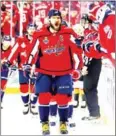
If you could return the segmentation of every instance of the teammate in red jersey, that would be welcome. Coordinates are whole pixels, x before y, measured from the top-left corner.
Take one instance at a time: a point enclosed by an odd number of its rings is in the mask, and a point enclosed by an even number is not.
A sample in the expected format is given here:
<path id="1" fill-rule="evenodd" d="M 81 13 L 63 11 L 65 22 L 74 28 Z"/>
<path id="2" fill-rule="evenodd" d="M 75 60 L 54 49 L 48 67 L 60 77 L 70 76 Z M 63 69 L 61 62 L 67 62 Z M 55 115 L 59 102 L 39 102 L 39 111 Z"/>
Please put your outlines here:
<path id="1" fill-rule="evenodd" d="M 27 3 L 21 3 L 23 2 L 19 3 L 19 9 L 16 13 L 16 14 L 18 18 L 18 20 L 20 20 L 18 23 L 18 30 L 17 31 L 19 32 L 21 28 L 20 22 L 22 17 L 22 23 L 21 21 L 22 25 L 22 32 L 25 33 L 26 33 L 28 24 L 31 22 L 32 22 L 32 12 L 30 8 L 29 10 Z M 22 4 L 24 5 L 21 5 Z"/>
<path id="2" fill-rule="evenodd" d="M 107 48 L 108 53 L 112 53 L 115 52 L 115 15 L 114 11 L 112 11 L 110 7 L 106 6 L 108 5 L 103 3 L 103 2 L 99 2 L 96 4 L 97 3 L 92 3 L 89 8 L 89 12 L 90 16 L 89 14 L 90 18 L 94 21 L 95 19 L 99 24 L 99 30 L 100 40 L 101 46 L 105 48 L 106 50 Z"/>
<path id="3" fill-rule="evenodd" d="M 35 86 L 36 88 L 36 94 L 39 94 L 38 100 L 39 106 L 40 119 L 42 123 L 42 131 L 44 135 L 46 135 L 50 133 L 49 128 L 49 120 L 48 122 L 49 114 L 49 103 L 51 99 L 51 92 L 53 88 L 57 92 L 56 96 L 56 100 L 58 105 L 58 109 L 60 120 L 60 133 L 62 134 L 66 134 L 68 133 L 66 124 L 68 117 L 68 106 L 69 98 L 72 94 L 73 87 L 72 86 L 72 78 L 70 74 L 72 72 L 73 68 L 73 53 L 76 53 L 77 55 L 81 55 L 82 51 L 81 49 L 77 48 L 75 44 L 70 40 L 70 36 L 74 33 L 73 30 L 67 27 L 61 25 L 62 19 L 60 11 L 53 9 L 54 10 L 50 10 L 48 15 L 49 17 L 50 24 L 49 26 L 42 29 L 34 35 L 33 42 L 34 46 L 32 51 L 30 55 L 28 63 L 30 64 L 33 59 L 35 54 L 39 51 L 39 58 L 37 71 L 39 72 L 38 75 Z"/>
<path id="4" fill-rule="evenodd" d="M 16 5 L 15 5 L 13 1 L 12 2 L 10 1 L 2 1 L 2 5 L 3 3 L 6 7 L 6 9 L 8 12 L 12 12 L 13 10 L 14 13 L 18 11 L 18 9 Z"/>
<path id="5" fill-rule="evenodd" d="M 9 55 L 8 60 L 11 63 L 13 63 L 14 60 L 16 60 L 18 64 L 19 74 L 19 78 L 20 88 L 21 96 L 24 106 L 23 114 L 27 114 L 29 111 L 29 109 L 31 113 L 35 115 L 36 114 L 37 114 L 35 105 L 37 100 L 37 97 L 35 96 L 33 90 L 34 92 L 34 87 L 35 79 L 31 77 L 30 79 L 29 74 L 29 72 L 28 71 L 24 71 L 23 67 L 24 67 L 25 64 L 26 66 L 27 59 L 29 55 L 31 50 L 32 50 L 32 36 L 35 30 L 35 26 L 33 24 L 29 24 L 27 30 L 27 35 L 26 35 L 22 37 L 18 37 L 14 46 L 12 50 L 11 49 L 11 54 Z M 31 91 L 31 94 L 29 94 L 29 91 Z"/>
<path id="6" fill-rule="evenodd" d="M 32 7 L 33 5 L 33 9 L 35 12 L 35 16 L 39 18 L 42 23 L 44 24 L 45 19 L 47 16 L 49 11 L 52 7 L 52 3 L 50 2 L 44 1 L 40 1 L 42 2 L 37 2 L 33 3 Z"/>
<path id="7" fill-rule="evenodd" d="M 12 31 L 12 37 L 15 37 L 16 33 L 15 34 L 15 29 L 17 20 L 17 16 L 15 14 L 12 18 L 12 22 L 11 19 L 11 13 L 7 11 L 6 10 L 6 6 L 4 5 L 1 6 L 1 12 L 2 10 L 1 15 L 1 30 L 3 35 L 10 35 Z"/>
<path id="8" fill-rule="evenodd" d="M 2 38 L 1 51 L 1 88 L 0 92 L 1 102 L 2 103 L 4 95 L 4 92 L 8 78 L 9 69 L 7 65 L 6 66 L 5 62 L 7 59 L 11 51 L 11 37 L 8 35 L 4 35 L 3 40 Z"/>

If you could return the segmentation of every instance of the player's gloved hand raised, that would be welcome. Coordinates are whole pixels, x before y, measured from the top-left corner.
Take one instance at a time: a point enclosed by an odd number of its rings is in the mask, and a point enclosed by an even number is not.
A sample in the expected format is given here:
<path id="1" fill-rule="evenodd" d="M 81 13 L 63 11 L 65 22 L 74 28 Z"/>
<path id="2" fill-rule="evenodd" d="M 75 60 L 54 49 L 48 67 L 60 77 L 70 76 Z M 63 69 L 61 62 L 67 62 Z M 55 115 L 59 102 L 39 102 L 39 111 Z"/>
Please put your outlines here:
<path id="1" fill-rule="evenodd" d="M 90 52 L 90 47 L 94 46 L 93 45 L 93 42 L 89 41 L 91 42 L 89 42 L 82 44 L 82 47 L 83 51 Z"/>
<path id="2" fill-rule="evenodd" d="M 29 71 L 29 73 L 31 69 L 31 65 L 29 64 L 23 64 L 23 71 Z"/>
<path id="3" fill-rule="evenodd" d="M 78 70 L 73 70 L 71 74 L 72 76 L 73 81 L 77 81 L 81 76 L 81 72 Z"/>
<path id="4" fill-rule="evenodd" d="M 23 66 L 24 76 L 28 78 L 30 77 L 31 67 L 31 65 L 29 64 L 24 64 Z"/>

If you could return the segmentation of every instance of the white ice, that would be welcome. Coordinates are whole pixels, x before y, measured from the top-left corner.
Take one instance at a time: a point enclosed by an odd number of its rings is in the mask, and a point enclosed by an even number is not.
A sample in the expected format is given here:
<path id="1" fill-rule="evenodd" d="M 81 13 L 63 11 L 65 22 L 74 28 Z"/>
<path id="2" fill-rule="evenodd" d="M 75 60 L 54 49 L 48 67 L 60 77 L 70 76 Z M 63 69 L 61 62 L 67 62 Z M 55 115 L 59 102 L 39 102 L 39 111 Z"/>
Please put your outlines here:
<path id="1" fill-rule="evenodd" d="M 23 107 L 20 96 L 19 94 L 6 94 L 4 98 L 3 108 L 1 111 L 1 134 L 4 135 L 41 135 L 41 126 L 39 118 L 39 116 L 32 116 L 31 114 L 25 115 L 23 115 L 22 110 Z M 108 124 L 104 123 L 104 121 L 100 124 L 96 124 L 86 123 L 81 120 L 82 117 L 88 114 L 87 109 L 83 109 L 79 108 L 74 110 L 74 119 L 76 123 L 76 127 L 75 129 L 69 128 L 69 135 L 114 135 L 115 133 L 114 125 L 110 123 Z M 54 127 L 50 127 L 51 135 L 59 135 L 59 128 L 58 117 L 57 119 L 57 125 Z"/>
<path id="2" fill-rule="evenodd" d="M 102 119 L 100 124 L 95 124 L 83 122 L 81 119 L 83 116 L 88 115 L 88 113 L 87 109 L 81 109 L 80 107 L 74 110 L 74 115 L 73 117 L 76 123 L 76 128 L 74 129 L 69 128 L 69 135 L 115 135 L 115 116 L 114 118 L 115 112 L 115 83 L 113 78 L 114 74 L 112 70 L 112 68 L 104 68 L 103 66 L 102 70 L 99 83 L 98 90 L 100 108 L 101 108 Z M 1 134 L 4 135 L 41 135 L 41 126 L 39 118 L 39 114 L 38 116 L 32 116 L 31 114 L 25 115 L 24 116 L 22 112 L 23 106 L 21 100 L 20 94 L 6 94 L 4 98 L 3 104 L 3 108 L 1 111 Z M 57 125 L 54 127 L 50 127 L 51 136 L 52 135 L 60 135 L 59 132 L 59 125 L 58 116 L 57 118 Z"/>

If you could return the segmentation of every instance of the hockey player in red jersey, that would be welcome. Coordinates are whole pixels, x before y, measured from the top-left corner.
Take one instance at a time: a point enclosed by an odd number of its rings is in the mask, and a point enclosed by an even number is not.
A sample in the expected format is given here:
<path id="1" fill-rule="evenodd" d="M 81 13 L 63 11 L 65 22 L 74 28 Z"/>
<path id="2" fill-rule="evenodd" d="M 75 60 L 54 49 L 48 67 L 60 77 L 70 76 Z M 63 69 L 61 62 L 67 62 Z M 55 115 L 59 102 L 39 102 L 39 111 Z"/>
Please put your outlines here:
<path id="1" fill-rule="evenodd" d="M 47 16 L 49 11 L 52 7 L 52 3 L 48 1 L 49 2 L 45 1 L 42 1 L 38 2 L 33 3 L 33 5 L 32 6 L 35 13 L 34 12 L 35 16 L 36 19 L 36 17 L 39 18 L 40 21 L 44 24 L 45 19 Z"/>
<path id="2" fill-rule="evenodd" d="M 19 9 L 16 13 L 16 14 L 18 18 L 19 21 L 20 19 L 19 23 L 18 21 L 18 30 L 16 31 L 20 32 L 21 26 L 22 25 L 23 33 L 26 33 L 28 24 L 31 22 L 32 22 L 32 10 L 28 8 L 28 7 L 27 3 L 24 3 L 20 2 L 18 7 Z M 20 25 L 20 21 L 21 21 L 22 24 Z M 22 21 L 20 20 L 22 19 Z"/>
<path id="3" fill-rule="evenodd" d="M 72 86 L 72 78 L 70 74 L 72 72 L 73 68 L 73 59 L 72 54 L 75 53 L 78 55 L 82 53 L 82 50 L 77 48 L 75 44 L 70 40 L 70 36 L 74 33 L 73 30 L 67 27 L 61 25 L 62 20 L 60 11 L 53 9 L 54 10 L 50 10 L 48 15 L 49 17 L 50 25 L 47 27 L 45 27 L 35 34 L 33 40 L 34 47 L 30 55 L 28 62 L 30 65 L 37 51 L 38 52 L 39 50 L 39 57 L 38 68 L 35 70 L 39 72 L 38 75 L 35 86 L 36 90 L 36 94 L 40 95 L 39 96 L 38 98 L 39 108 L 40 119 L 42 124 L 42 132 L 45 136 L 46 135 L 50 133 L 49 128 L 49 103 L 51 99 L 51 92 L 53 86 L 56 92 L 57 92 L 56 96 L 56 100 L 58 105 L 58 111 L 60 119 L 60 133 L 62 134 L 66 134 L 68 133 L 66 124 L 68 117 L 68 106 L 69 98 L 72 94 L 73 87 Z"/>
<path id="4" fill-rule="evenodd" d="M 94 21 L 94 20 L 98 22 L 99 24 L 99 28 L 98 32 L 99 30 L 100 40 L 101 46 L 105 48 L 106 50 L 107 48 L 108 53 L 114 53 L 115 51 L 115 15 L 114 11 L 112 11 L 110 7 L 107 6 L 109 5 L 102 3 L 104 2 L 99 2 L 96 4 L 97 3 L 92 3 L 89 7 L 89 14 L 90 18 Z"/>
<path id="5" fill-rule="evenodd" d="M 6 10 L 6 6 L 4 5 L 1 6 L 1 12 L 2 10 L 1 15 L 1 29 L 2 35 L 11 35 L 12 32 L 12 37 L 15 37 L 16 33 L 15 34 L 15 29 L 17 20 L 17 16 L 15 14 L 12 18 L 11 16 L 11 13 Z M 12 22 L 11 20 L 12 19 Z"/>
<path id="6" fill-rule="evenodd" d="M 3 40 L 2 38 L 1 49 L 1 88 L 0 92 L 1 102 L 1 104 L 3 99 L 4 93 L 4 92 L 8 78 L 9 69 L 7 64 L 6 66 L 5 60 L 6 61 L 11 51 L 11 37 L 8 35 L 4 35 Z"/>
<path id="7" fill-rule="evenodd" d="M 28 70 L 26 69 L 27 71 L 26 71 L 22 68 L 25 68 L 26 62 L 31 50 L 32 50 L 32 36 L 35 30 L 35 28 L 34 24 L 29 24 L 27 30 L 27 35 L 26 35 L 22 37 L 18 37 L 14 46 L 12 50 L 11 49 L 11 54 L 9 56 L 7 60 L 12 64 L 14 60 L 17 61 L 18 65 L 19 73 L 19 77 L 20 89 L 22 101 L 24 105 L 24 107 L 23 114 L 27 114 L 29 111 L 29 109 L 31 113 L 35 115 L 36 114 L 37 114 L 35 105 L 37 100 L 37 97 L 35 96 L 33 90 L 34 92 L 34 87 L 35 79 L 31 77 L 30 79 Z M 31 94 L 29 94 L 29 91 L 31 91 Z M 27 67 L 29 68 L 28 65 Z"/>
<path id="8" fill-rule="evenodd" d="M 13 1 L 12 2 L 10 1 L 2 1 L 2 4 L 6 6 L 6 10 L 11 13 L 12 11 L 17 12 L 18 10 L 17 6 L 15 5 Z"/>
<path id="9" fill-rule="evenodd" d="M 82 42 L 82 47 L 84 51 L 84 67 L 82 68 L 82 72 L 84 83 L 84 90 L 86 98 L 86 100 L 89 112 L 89 116 L 87 117 L 83 117 L 82 120 L 96 120 L 100 118 L 100 108 L 98 103 L 98 99 L 97 92 L 98 92 L 97 87 L 101 70 L 102 63 L 101 62 L 101 57 L 105 54 L 101 52 L 100 52 L 95 48 L 98 46 L 100 46 L 99 40 L 98 33 L 92 26 L 92 21 L 88 16 L 86 13 L 82 18 L 84 20 L 83 22 L 85 30 L 84 31 L 84 38 Z"/>

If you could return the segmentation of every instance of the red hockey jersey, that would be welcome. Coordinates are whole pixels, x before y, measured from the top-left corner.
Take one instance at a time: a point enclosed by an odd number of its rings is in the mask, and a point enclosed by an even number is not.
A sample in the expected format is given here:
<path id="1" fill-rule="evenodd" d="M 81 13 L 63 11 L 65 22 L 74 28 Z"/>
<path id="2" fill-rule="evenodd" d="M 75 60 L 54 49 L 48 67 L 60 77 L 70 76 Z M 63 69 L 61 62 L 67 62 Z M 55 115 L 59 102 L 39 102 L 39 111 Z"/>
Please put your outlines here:
<path id="1" fill-rule="evenodd" d="M 11 20 L 11 16 L 9 16 L 9 13 L 7 12 L 2 12 L 1 15 L 1 23 L 5 22 L 4 23 L 4 24 L 1 28 L 1 29 L 5 36 L 6 35 L 10 35 L 12 30 L 12 36 L 15 37 L 16 33 L 15 32 L 15 28 L 17 20 L 18 20 L 16 15 L 15 14 L 12 18 L 12 21 Z M 6 17 L 10 17 L 9 18 L 6 20 Z M 11 21 L 12 23 L 11 25 Z"/>
<path id="2" fill-rule="evenodd" d="M 99 30 L 100 38 L 100 42 L 103 47 L 108 50 L 109 53 L 114 52 L 115 52 L 115 38 L 116 34 L 115 27 L 115 18 L 116 16 L 113 14 L 111 14 L 107 17 L 106 18 L 103 22 L 103 23 L 99 25 Z"/>
<path id="3" fill-rule="evenodd" d="M 86 56 L 90 58 L 94 58 L 98 59 L 102 57 L 104 54 L 105 53 L 100 53 L 96 50 L 95 49 L 95 44 L 98 43 L 99 43 L 98 33 L 93 27 L 90 29 L 85 29 L 84 34 L 84 39 L 82 43 L 82 47 L 85 43 L 85 45 L 88 43 L 92 43 L 92 46 L 90 46 L 89 51 L 90 52 L 84 51 L 84 52 Z"/>
<path id="4" fill-rule="evenodd" d="M 53 33 L 49 32 L 48 28 L 46 27 L 41 30 L 41 31 L 34 34 L 34 42 L 33 40 L 34 47 L 31 53 L 31 55 L 28 62 L 30 63 L 31 62 L 30 60 L 31 56 L 35 57 L 33 56 L 37 53 L 34 53 L 34 49 L 37 52 L 39 50 L 40 55 L 38 64 L 39 63 L 40 64 L 38 69 L 36 70 L 42 73 L 50 75 L 63 75 L 68 74 L 72 71 L 73 67 L 73 53 L 75 53 L 80 56 L 81 56 L 82 52 L 82 50 L 77 48 L 75 44 L 72 41 L 71 43 L 70 36 L 73 34 L 75 34 L 72 29 L 66 27 L 62 27 L 60 31 L 56 33 Z"/>
<path id="5" fill-rule="evenodd" d="M 3 1 L 2 4 L 4 4 L 6 6 L 6 10 L 11 13 L 12 12 L 17 12 L 18 10 L 17 6 L 12 2 L 10 1 Z"/>
<path id="6" fill-rule="evenodd" d="M 31 9 L 25 8 L 23 8 L 22 15 L 22 22 L 23 28 L 23 32 L 26 32 L 27 30 L 28 23 L 29 24 L 32 20 L 32 14 Z M 16 14 L 18 18 L 19 21 L 21 17 L 21 14 L 19 10 L 17 13 L 16 11 Z M 18 23 L 18 30 L 19 28 L 18 32 L 20 29 L 20 20 Z"/>
<path id="7" fill-rule="evenodd" d="M 41 2 L 37 2 L 33 3 L 36 5 L 33 5 L 33 9 L 35 12 L 35 16 L 38 16 L 41 22 L 44 23 L 44 20 L 48 15 L 49 10 L 53 7 L 52 6 L 51 2 L 43 1 Z"/>
<path id="8" fill-rule="evenodd" d="M 17 61 L 19 65 L 18 64 L 19 68 L 22 68 L 23 64 L 26 64 L 28 56 L 29 56 L 30 52 L 32 49 L 31 41 L 28 40 L 27 37 L 19 37 L 16 41 L 15 45 L 14 45 L 8 58 L 8 61 L 12 63 L 15 61 Z"/>

